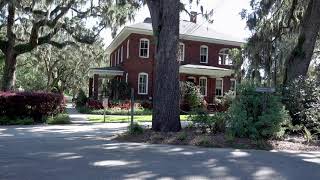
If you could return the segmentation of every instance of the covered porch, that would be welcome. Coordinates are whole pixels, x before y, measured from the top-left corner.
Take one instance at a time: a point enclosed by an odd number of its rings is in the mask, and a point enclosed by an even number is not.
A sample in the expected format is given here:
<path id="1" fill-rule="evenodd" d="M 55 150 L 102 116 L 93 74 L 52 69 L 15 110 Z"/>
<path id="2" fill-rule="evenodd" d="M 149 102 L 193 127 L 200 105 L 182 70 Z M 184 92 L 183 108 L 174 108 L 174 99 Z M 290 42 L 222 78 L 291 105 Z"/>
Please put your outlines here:
<path id="1" fill-rule="evenodd" d="M 235 81 L 233 78 L 234 71 L 235 70 L 218 67 L 209 66 L 201 65 L 188 64 L 184 65 L 181 65 L 179 69 L 180 73 L 180 80 L 183 81 L 187 81 L 192 82 L 196 85 L 200 87 L 201 92 L 203 95 L 205 100 L 209 103 L 214 103 L 216 97 L 223 96 L 224 93 L 235 89 Z"/>
<path id="2" fill-rule="evenodd" d="M 119 78 L 119 80 L 124 76 L 125 72 L 119 67 L 104 67 L 102 68 L 91 68 L 89 71 L 89 97 L 97 100 L 100 99 L 100 100 L 105 96 L 104 93 L 104 87 L 110 80 L 115 78 Z"/>

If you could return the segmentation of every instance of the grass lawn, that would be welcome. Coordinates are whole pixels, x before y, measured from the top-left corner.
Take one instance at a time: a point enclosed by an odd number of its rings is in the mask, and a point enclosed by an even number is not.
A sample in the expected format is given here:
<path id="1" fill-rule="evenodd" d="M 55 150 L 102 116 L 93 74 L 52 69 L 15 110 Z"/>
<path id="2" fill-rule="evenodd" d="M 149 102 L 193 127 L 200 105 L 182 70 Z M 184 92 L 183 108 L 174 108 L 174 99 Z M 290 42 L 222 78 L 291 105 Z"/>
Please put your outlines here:
<path id="1" fill-rule="evenodd" d="M 121 116 L 117 115 L 106 115 L 106 122 L 129 122 L 130 120 L 130 116 L 122 115 Z M 152 120 L 152 115 L 137 115 L 135 116 L 134 117 L 134 121 L 139 122 L 151 122 Z M 90 115 L 86 117 L 92 122 L 103 122 L 104 120 L 104 119 L 103 115 Z M 181 122 L 182 121 L 186 121 L 188 116 L 189 115 L 180 115 Z"/>

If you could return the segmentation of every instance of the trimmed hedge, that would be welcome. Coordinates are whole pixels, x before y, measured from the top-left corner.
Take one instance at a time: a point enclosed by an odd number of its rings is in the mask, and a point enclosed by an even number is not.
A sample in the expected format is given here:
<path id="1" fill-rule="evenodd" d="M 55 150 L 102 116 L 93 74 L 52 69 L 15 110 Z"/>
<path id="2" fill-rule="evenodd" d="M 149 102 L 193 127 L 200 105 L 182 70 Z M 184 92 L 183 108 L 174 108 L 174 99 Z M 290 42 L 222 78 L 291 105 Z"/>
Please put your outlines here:
<path id="1" fill-rule="evenodd" d="M 64 99 L 63 95 L 59 94 L 52 93 L 38 92 L 0 92 L 0 116 L 17 117 L 31 117 L 37 122 L 42 122 L 44 118 L 42 117 L 62 112 L 64 109 Z"/>

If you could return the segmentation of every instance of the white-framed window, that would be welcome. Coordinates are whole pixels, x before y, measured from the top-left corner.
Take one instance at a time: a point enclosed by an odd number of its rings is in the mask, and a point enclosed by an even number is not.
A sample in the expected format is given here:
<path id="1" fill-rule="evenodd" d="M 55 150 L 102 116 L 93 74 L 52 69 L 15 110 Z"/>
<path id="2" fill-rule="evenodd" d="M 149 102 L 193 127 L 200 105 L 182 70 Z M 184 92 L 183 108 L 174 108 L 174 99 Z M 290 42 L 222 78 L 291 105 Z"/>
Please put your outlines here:
<path id="1" fill-rule="evenodd" d="M 223 96 L 223 79 L 219 78 L 220 79 L 216 79 L 216 87 L 215 92 L 216 90 L 215 95 L 218 96 Z"/>
<path id="2" fill-rule="evenodd" d="M 207 78 L 205 77 L 201 77 L 200 76 L 199 81 L 200 92 L 202 96 L 207 96 Z"/>
<path id="3" fill-rule="evenodd" d="M 138 94 L 143 95 L 147 95 L 148 93 L 148 74 L 146 73 L 139 73 L 138 78 Z"/>
<path id="4" fill-rule="evenodd" d="M 200 63 L 208 63 L 208 46 L 204 45 L 200 46 Z"/>
<path id="5" fill-rule="evenodd" d="M 145 58 L 149 58 L 149 40 L 144 38 L 142 39 L 140 39 L 139 52 L 139 57 Z"/>
<path id="6" fill-rule="evenodd" d="M 121 46 L 121 51 L 120 62 L 123 62 L 123 46 Z"/>
<path id="7" fill-rule="evenodd" d="M 184 61 L 185 55 L 185 47 L 184 43 L 179 42 L 181 43 L 179 43 L 178 52 L 178 61 Z"/>
<path id="8" fill-rule="evenodd" d="M 127 56 L 126 54 L 127 59 L 129 59 L 130 49 L 130 40 L 128 38 L 127 45 Z"/>
<path id="9" fill-rule="evenodd" d="M 219 59 L 218 61 L 219 65 L 232 65 L 232 62 L 230 58 L 229 57 L 229 50 L 228 48 L 224 48 L 220 50 L 219 53 Z"/>

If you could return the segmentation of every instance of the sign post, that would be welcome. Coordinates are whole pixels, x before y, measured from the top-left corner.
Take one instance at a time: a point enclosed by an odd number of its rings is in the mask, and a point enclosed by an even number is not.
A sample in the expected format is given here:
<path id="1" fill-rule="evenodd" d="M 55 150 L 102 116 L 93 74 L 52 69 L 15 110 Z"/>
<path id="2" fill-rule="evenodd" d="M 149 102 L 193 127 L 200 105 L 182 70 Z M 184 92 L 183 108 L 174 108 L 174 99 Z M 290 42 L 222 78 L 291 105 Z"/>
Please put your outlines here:
<path id="1" fill-rule="evenodd" d="M 268 98 L 269 96 L 266 95 L 269 94 L 270 94 L 275 92 L 275 88 L 267 87 L 257 87 L 256 90 L 256 92 L 263 93 L 263 105 L 262 110 L 265 111 L 266 111 Z"/>
<path id="2" fill-rule="evenodd" d="M 106 108 L 108 108 L 108 98 L 104 98 L 103 100 L 104 114 L 104 124 L 106 120 Z"/>

